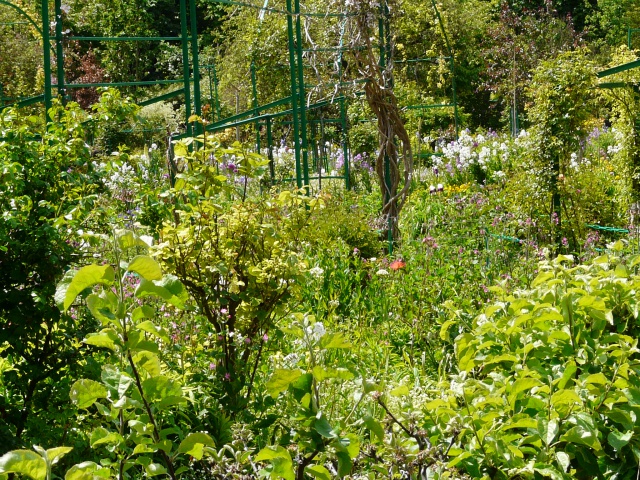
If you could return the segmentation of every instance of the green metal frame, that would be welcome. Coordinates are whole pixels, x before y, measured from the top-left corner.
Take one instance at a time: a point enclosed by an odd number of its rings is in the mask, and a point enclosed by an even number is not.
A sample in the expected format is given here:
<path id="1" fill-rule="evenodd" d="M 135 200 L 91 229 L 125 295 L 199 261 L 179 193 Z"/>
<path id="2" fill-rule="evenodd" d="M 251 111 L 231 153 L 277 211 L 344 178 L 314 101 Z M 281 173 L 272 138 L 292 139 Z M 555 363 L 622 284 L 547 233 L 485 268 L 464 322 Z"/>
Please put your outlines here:
<path id="1" fill-rule="evenodd" d="M 85 88 L 166 85 L 178 83 L 184 84 L 182 88 L 144 101 L 140 105 L 147 105 L 172 98 L 181 95 L 185 96 L 186 117 L 185 122 L 188 135 L 193 134 L 190 118 L 192 113 L 191 104 L 191 83 L 193 83 L 193 93 L 194 114 L 201 116 L 200 74 L 199 69 L 195 0 L 184 0 L 180 0 L 181 35 L 177 37 L 163 37 L 153 36 L 145 37 L 135 36 L 101 37 L 74 36 L 69 38 L 80 41 L 120 42 L 179 41 L 182 45 L 183 67 L 183 77 L 179 80 L 166 80 L 146 81 L 79 83 L 66 84 L 64 77 L 64 61 L 56 61 L 56 86 L 57 94 L 64 102 L 67 89 Z M 45 112 L 49 111 L 52 105 L 53 91 L 51 64 L 51 52 L 53 51 L 58 60 L 64 57 L 64 38 L 62 28 L 62 11 L 61 0 L 54 0 L 54 15 L 55 33 L 52 40 L 50 33 L 50 21 L 48 0 L 41 0 L 41 25 L 34 21 L 23 9 L 7 0 L 0 0 L 0 4 L 14 9 L 28 21 L 42 37 L 43 46 L 44 94 L 11 103 L 0 102 L 0 109 L 11 107 L 21 107 L 43 102 L 45 107 Z M 190 21 L 190 37 L 188 30 L 187 15 Z M 191 66 L 194 73 L 191 77 L 190 58 L 191 53 Z M 48 114 L 44 114 L 48 123 L 49 119 Z M 196 125 L 196 135 L 200 131 Z M 187 14 L 187 1 L 189 9 Z"/>
<path id="2" fill-rule="evenodd" d="M 640 31 L 640 29 L 636 28 L 628 28 L 627 43 L 628 41 L 628 48 L 631 49 L 632 39 L 632 35 L 635 33 L 639 33 Z"/>

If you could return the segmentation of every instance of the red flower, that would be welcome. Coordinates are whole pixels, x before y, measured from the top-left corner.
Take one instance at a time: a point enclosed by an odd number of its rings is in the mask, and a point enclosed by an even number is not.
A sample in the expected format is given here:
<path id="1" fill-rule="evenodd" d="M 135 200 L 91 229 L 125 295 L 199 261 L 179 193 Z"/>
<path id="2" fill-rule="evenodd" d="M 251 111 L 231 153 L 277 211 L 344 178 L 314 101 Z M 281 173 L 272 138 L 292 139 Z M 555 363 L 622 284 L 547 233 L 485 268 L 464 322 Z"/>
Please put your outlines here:
<path id="1" fill-rule="evenodd" d="M 406 264 L 403 260 L 399 259 L 394 261 L 390 264 L 389 268 L 395 271 L 403 268 L 407 265 Z"/>

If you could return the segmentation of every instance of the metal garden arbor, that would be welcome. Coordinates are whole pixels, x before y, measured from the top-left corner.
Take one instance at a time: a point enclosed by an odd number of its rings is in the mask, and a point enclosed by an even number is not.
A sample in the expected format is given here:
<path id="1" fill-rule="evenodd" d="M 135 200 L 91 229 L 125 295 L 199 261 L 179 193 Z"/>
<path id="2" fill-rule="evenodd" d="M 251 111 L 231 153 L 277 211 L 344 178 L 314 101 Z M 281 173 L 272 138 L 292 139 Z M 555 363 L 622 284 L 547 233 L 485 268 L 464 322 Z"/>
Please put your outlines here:
<path id="1" fill-rule="evenodd" d="M 181 84 L 181 88 L 141 103 L 145 105 L 184 95 L 187 119 L 192 115 L 191 98 L 191 83 L 193 83 L 193 96 L 194 114 L 201 115 L 200 82 L 195 0 L 180 0 L 180 17 L 181 29 L 180 36 L 172 37 L 90 37 L 76 36 L 66 37 L 63 33 L 62 0 L 54 0 L 53 22 L 50 23 L 50 9 L 48 0 L 41 0 L 41 23 L 39 24 L 17 5 L 7 0 L 0 0 L 0 6 L 6 6 L 14 9 L 31 24 L 42 38 L 43 48 L 44 94 L 1 105 L 0 109 L 13 106 L 20 107 L 43 102 L 47 113 L 51 106 L 55 91 L 57 96 L 64 100 L 69 89 L 97 87 L 145 86 L 156 85 Z M 64 43 L 68 39 L 78 41 L 122 42 L 155 42 L 159 41 L 180 42 L 182 46 L 183 74 L 181 79 L 100 83 L 66 83 L 64 72 Z M 55 55 L 56 62 L 55 85 L 53 81 L 52 60 L 51 52 Z M 188 135 L 193 134 L 190 122 L 186 122 Z M 54 36 L 50 35 L 52 23 L 54 27 Z M 190 65 L 190 50 L 191 52 L 191 68 Z"/>

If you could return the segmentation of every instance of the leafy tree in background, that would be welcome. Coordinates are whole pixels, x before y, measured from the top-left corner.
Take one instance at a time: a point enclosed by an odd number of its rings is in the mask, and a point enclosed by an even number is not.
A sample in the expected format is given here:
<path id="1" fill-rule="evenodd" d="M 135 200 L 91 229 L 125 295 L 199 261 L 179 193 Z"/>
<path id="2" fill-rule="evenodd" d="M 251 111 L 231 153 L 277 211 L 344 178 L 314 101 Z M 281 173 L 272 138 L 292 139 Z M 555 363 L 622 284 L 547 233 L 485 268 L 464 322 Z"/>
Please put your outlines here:
<path id="1" fill-rule="evenodd" d="M 38 89 L 38 70 L 42 68 L 42 48 L 41 43 L 33 34 L 33 27 L 24 23 L 26 19 L 10 8 L 0 5 L 0 88 L 3 97 L 14 98 L 33 95 Z"/>
<path id="2" fill-rule="evenodd" d="M 483 44 L 482 56 L 485 60 L 485 67 L 481 74 L 483 80 L 482 89 L 492 92 L 501 100 L 506 111 L 502 117 L 508 117 L 514 135 L 518 132 L 519 112 L 523 112 L 525 103 L 530 100 L 524 90 L 531 80 L 532 72 L 543 59 L 552 57 L 561 52 L 570 50 L 580 43 L 580 38 L 573 28 L 570 18 L 564 20 L 558 17 L 556 12 L 550 10 L 550 1 L 545 7 L 536 10 L 516 9 L 511 7 L 505 1 L 501 6 L 499 20 L 487 28 L 487 36 Z"/>
<path id="3" fill-rule="evenodd" d="M 607 47 L 614 47 L 627 43 L 627 38 L 628 28 L 640 28 L 640 4 L 634 0 L 598 0 L 597 3 L 586 19 L 589 32 L 588 38 L 594 47 L 602 49 L 606 55 L 609 50 Z M 635 36 L 636 40 L 633 44 L 637 47 L 640 44 Z"/>

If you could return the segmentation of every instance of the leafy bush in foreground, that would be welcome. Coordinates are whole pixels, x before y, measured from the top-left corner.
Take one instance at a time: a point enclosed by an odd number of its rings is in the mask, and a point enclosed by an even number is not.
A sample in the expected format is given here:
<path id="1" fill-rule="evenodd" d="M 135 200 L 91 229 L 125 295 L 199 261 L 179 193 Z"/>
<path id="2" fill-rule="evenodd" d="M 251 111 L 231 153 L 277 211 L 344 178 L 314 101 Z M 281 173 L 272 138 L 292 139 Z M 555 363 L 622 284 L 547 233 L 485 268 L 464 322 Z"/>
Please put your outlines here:
<path id="1" fill-rule="evenodd" d="M 543 264 L 531 290 L 506 297 L 488 307 L 475 320 L 471 330 L 456 336 L 455 347 L 459 372 L 439 385 L 439 393 L 424 405 L 425 426 L 433 443 L 448 451 L 450 463 L 477 478 L 635 478 L 639 457 L 640 372 L 638 368 L 637 326 L 638 308 L 636 293 L 640 280 L 633 270 L 640 260 L 637 256 L 627 264 L 617 255 L 603 255 L 589 265 L 572 266 L 573 258 L 565 255 Z M 446 339 L 455 323 L 451 321 L 443 325 L 441 335 Z"/>

